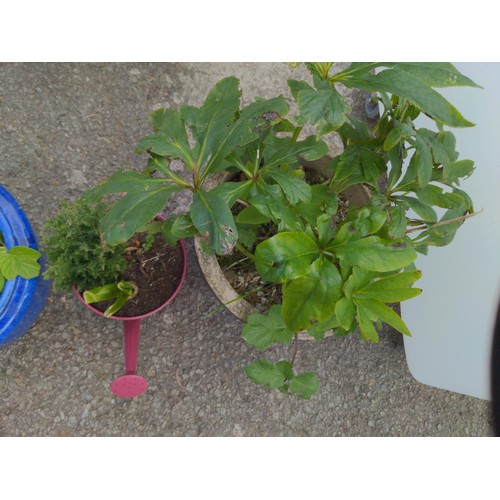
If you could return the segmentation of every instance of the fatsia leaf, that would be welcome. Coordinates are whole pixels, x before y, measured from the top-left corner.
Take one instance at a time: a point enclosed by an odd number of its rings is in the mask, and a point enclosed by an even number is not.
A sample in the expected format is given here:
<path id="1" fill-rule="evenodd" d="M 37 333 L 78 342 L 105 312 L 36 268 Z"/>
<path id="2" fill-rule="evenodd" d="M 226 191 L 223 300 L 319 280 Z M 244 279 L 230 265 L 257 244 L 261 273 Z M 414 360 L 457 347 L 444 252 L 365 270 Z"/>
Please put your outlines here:
<path id="1" fill-rule="evenodd" d="M 401 196 L 397 198 L 401 200 L 412 209 L 423 221 L 430 222 L 437 222 L 437 215 L 433 208 L 427 204 L 419 200 L 412 197 L 406 196 Z"/>
<path id="2" fill-rule="evenodd" d="M 427 83 L 409 72 L 400 70 L 395 69 L 386 69 L 375 75 L 368 74 L 349 76 L 341 80 L 347 87 L 353 87 L 372 92 L 385 92 L 403 97 L 426 113 L 437 122 L 454 127 L 464 127 L 473 126 L 473 123 L 465 119 L 457 109 Z"/>
<path id="3" fill-rule="evenodd" d="M 378 342 L 379 338 L 376 330 L 370 318 L 370 312 L 363 305 L 363 304 L 358 302 L 356 310 L 357 312 L 357 317 L 360 330 L 362 337 L 366 340 L 374 342 Z"/>
<path id="4" fill-rule="evenodd" d="M 443 170 L 443 181 L 449 181 L 452 183 L 459 184 L 459 179 L 468 177 L 473 174 L 474 168 L 474 162 L 471 160 L 461 160 L 453 162 L 444 165 Z"/>
<path id="5" fill-rule="evenodd" d="M 150 119 L 154 128 L 155 134 L 142 139 L 136 149 L 136 153 L 142 153 L 148 150 L 159 155 L 182 159 L 188 167 L 193 167 L 193 159 L 192 154 L 184 124 L 179 111 L 172 109 L 159 109 L 150 113 Z"/>
<path id="6" fill-rule="evenodd" d="M 230 126 L 234 121 L 240 105 L 241 91 L 239 88 L 239 80 L 235 77 L 229 77 L 221 80 L 211 89 L 202 106 L 196 114 L 196 121 L 194 125 L 199 140 L 200 146 L 196 161 L 198 168 L 202 168 L 212 154 L 219 148 L 226 137 Z"/>
<path id="7" fill-rule="evenodd" d="M 428 142 L 419 135 L 417 135 L 416 140 L 415 165 L 420 188 L 425 188 L 429 183 L 432 177 L 433 159 L 431 149 Z"/>
<path id="8" fill-rule="evenodd" d="M 320 386 L 315 372 L 305 372 L 295 375 L 294 377 L 290 382 L 289 390 L 304 399 L 308 399 L 318 391 Z"/>
<path id="9" fill-rule="evenodd" d="M 288 200 L 292 206 L 295 205 L 299 202 L 307 203 L 311 200 L 312 194 L 310 185 L 303 180 L 292 175 L 288 172 L 281 170 L 278 168 L 273 168 L 271 169 L 266 169 L 266 173 L 279 184 Z"/>
<path id="10" fill-rule="evenodd" d="M 293 331 L 298 331 L 310 328 L 314 322 L 318 322 L 324 320 L 334 312 L 336 302 L 340 296 L 341 276 L 335 265 L 322 256 L 315 261 L 305 275 L 288 283 L 283 289 L 283 317 L 287 326 Z"/>
<path id="11" fill-rule="evenodd" d="M 365 291 L 378 291 L 404 287 L 412 285 L 416 281 L 420 279 L 422 275 L 421 271 L 417 270 L 410 270 L 401 272 L 388 276 L 375 279 L 361 289 Z"/>
<path id="12" fill-rule="evenodd" d="M 170 228 L 172 235 L 178 238 L 188 238 L 196 235 L 198 232 L 191 219 L 188 215 L 176 215 L 172 220 L 172 224 Z"/>
<path id="13" fill-rule="evenodd" d="M 310 136 L 302 141 L 292 141 L 291 137 L 283 138 L 279 138 L 275 141 L 276 146 L 272 152 L 271 156 L 265 161 L 265 170 L 282 164 L 286 164 L 294 162 L 299 155 L 310 161 L 323 157 L 328 153 L 328 147 L 324 141 L 320 140 L 318 141 L 315 136 Z"/>
<path id="14" fill-rule="evenodd" d="M 127 192 L 131 190 L 142 189 L 156 189 L 161 186 L 167 186 L 167 179 L 163 178 L 152 178 L 148 175 L 135 171 L 118 171 L 106 180 L 100 183 L 92 189 L 87 191 L 82 197 L 83 200 L 94 201 L 107 194 Z"/>
<path id="15" fill-rule="evenodd" d="M 354 319 L 355 315 L 355 305 L 353 301 L 346 297 L 342 297 L 336 304 L 335 309 L 335 314 L 338 321 L 340 325 L 343 329 L 348 330 Z"/>
<path id="16" fill-rule="evenodd" d="M 236 242 L 238 236 L 237 230 L 233 216 L 227 204 L 216 194 L 211 191 L 207 192 L 201 189 L 197 189 L 193 194 L 193 200 L 190 211 L 191 220 L 196 228 L 214 251 L 219 254 L 227 254 L 231 252 Z"/>
<path id="17" fill-rule="evenodd" d="M 259 138 L 268 129 L 279 122 L 283 116 L 287 114 L 289 109 L 285 99 L 281 97 L 259 101 L 252 103 L 243 109 L 238 119 L 233 123 L 222 130 L 217 141 L 211 144 L 211 149 L 206 149 L 205 155 L 198 160 L 198 165 L 203 166 L 205 159 L 210 151 L 211 156 L 203 172 L 203 177 L 216 171 L 223 164 L 223 160 L 238 147 L 240 148 Z"/>
<path id="18" fill-rule="evenodd" d="M 334 86 L 326 81 L 317 82 L 317 89 L 308 86 L 308 88 L 304 87 L 297 92 L 297 102 L 301 115 L 314 125 L 318 126 L 319 130 L 322 135 L 337 129 L 347 120 L 347 115 L 350 111 L 350 107 Z"/>
<path id="19" fill-rule="evenodd" d="M 254 383 L 276 389 L 282 386 L 286 380 L 286 376 L 283 367 L 277 366 L 267 359 L 261 359 L 249 364 L 245 368 L 245 372 L 247 375 Z"/>
<path id="20" fill-rule="evenodd" d="M 363 308 L 369 310 L 371 314 L 376 315 L 380 319 L 405 335 L 412 336 L 406 325 L 399 315 L 388 306 L 379 300 L 371 299 L 364 299 L 357 301 L 358 304 L 362 304 Z"/>
<path id="21" fill-rule="evenodd" d="M 273 305 L 266 315 L 256 313 L 249 315 L 247 322 L 242 331 L 242 335 L 246 342 L 260 350 L 264 349 L 276 342 L 283 344 L 287 344 L 292 340 L 294 333 L 288 328 L 283 319 L 281 309 L 281 305 Z"/>
<path id="22" fill-rule="evenodd" d="M 246 207 L 237 215 L 236 220 L 237 223 L 242 224 L 258 225 L 267 223 L 270 219 L 270 217 L 261 213 L 254 205 L 249 205 L 251 206 Z"/>
<path id="23" fill-rule="evenodd" d="M 395 62 L 382 64 L 411 73 L 430 86 L 434 88 L 461 86 L 481 87 L 464 75 L 461 74 L 451 63 L 443 62 Z"/>
<path id="24" fill-rule="evenodd" d="M 218 185 L 210 191 L 218 196 L 230 207 L 232 207 L 239 197 L 240 198 L 245 199 L 252 186 L 252 181 L 248 180 L 249 181 L 233 182 L 225 182 Z"/>
<path id="25" fill-rule="evenodd" d="M 334 250 L 340 259 L 353 266 L 358 266 L 370 271 L 386 272 L 402 268 L 414 261 L 417 255 L 414 249 L 409 241 L 401 242 L 397 243 L 389 240 L 384 240 L 377 236 L 370 236 L 358 240 L 348 241 L 346 244 L 340 245 Z"/>
<path id="26" fill-rule="evenodd" d="M 15 246 L 8 250 L 4 247 L 0 247 L 0 275 L 3 275 L 6 280 L 12 280 L 19 276 L 25 279 L 31 279 L 37 277 L 40 271 L 40 265 L 37 261 L 41 256 L 40 252 L 32 248 L 21 246 Z"/>
<path id="27" fill-rule="evenodd" d="M 152 185 L 146 184 L 137 187 L 127 193 L 124 197 L 117 201 L 103 218 L 101 222 L 101 228 L 104 234 L 104 240 L 111 245 L 115 245 L 126 241 L 142 226 L 153 219 L 163 208 L 172 194 L 183 189 L 178 186 Z"/>
<path id="28" fill-rule="evenodd" d="M 266 280 L 279 283 L 298 278 L 306 274 L 309 270 L 310 265 L 319 255 L 319 250 L 315 241 L 310 237 L 304 233 L 298 232 L 282 232 L 264 241 L 257 246 L 255 253 L 255 262 L 258 273 Z"/>
<path id="29" fill-rule="evenodd" d="M 264 184 L 266 185 L 256 185 L 256 194 L 249 196 L 250 203 L 264 215 L 278 223 L 278 227 L 280 231 L 297 231 L 303 228 L 300 218 L 291 208 L 289 203 L 282 189 L 279 185 Z"/>

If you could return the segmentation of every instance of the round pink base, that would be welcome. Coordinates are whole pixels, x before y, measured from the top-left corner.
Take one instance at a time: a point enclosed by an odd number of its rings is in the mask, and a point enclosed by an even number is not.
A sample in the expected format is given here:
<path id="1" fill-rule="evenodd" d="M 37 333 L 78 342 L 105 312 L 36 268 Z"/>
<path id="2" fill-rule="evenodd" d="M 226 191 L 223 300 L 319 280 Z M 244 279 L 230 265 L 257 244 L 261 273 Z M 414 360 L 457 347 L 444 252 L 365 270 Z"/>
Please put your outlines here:
<path id="1" fill-rule="evenodd" d="M 142 376 L 135 375 L 129 374 L 131 375 L 124 375 L 118 378 L 111 384 L 110 388 L 114 395 L 121 398 L 132 398 L 138 396 L 143 393 L 147 390 L 148 384 L 146 380 Z"/>

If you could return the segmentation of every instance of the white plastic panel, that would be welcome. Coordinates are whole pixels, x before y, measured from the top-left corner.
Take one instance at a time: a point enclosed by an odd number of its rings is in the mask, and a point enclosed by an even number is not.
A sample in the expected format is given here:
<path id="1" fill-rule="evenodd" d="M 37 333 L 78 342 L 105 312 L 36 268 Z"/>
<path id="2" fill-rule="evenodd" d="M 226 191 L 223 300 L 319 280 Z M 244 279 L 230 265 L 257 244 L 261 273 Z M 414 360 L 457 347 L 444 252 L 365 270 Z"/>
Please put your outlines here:
<path id="1" fill-rule="evenodd" d="M 483 399 L 490 399 L 490 355 L 494 321 L 500 294 L 500 63 L 455 63 L 458 69 L 485 89 L 466 88 L 440 89 L 443 95 L 460 110 L 465 117 L 477 125 L 473 128 L 451 129 L 457 138 L 457 150 L 460 154 L 459 159 L 471 159 L 475 161 L 476 170 L 470 178 L 461 183 L 460 187 L 470 195 L 477 211 L 483 208 L 484 212 L 466 221 L 458 231 L 454 241 L 447 247 L 430 247 L 428 256 L 418 256 L 416 266 L 423 271 L 423 278 L 414 285 L 423 288 L 423 294 L 401 304 L 402 315 L 413 336 L 404 342 L 409 369 L 416 380 L 428 385 Z M 417 126 L 430 126 L 424 118 Z"/>

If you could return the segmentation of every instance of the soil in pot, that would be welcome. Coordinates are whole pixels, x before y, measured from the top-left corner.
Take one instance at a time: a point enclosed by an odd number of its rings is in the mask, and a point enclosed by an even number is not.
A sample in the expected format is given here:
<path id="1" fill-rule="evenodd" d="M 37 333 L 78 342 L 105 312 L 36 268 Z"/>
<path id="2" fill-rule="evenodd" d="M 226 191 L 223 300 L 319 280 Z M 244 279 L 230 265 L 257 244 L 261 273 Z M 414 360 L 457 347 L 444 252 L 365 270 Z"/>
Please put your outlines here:
<path id="1" fill-rule="evenodd" d="M 139 290 L 136 296 L 128 301 L 116 314 L 121 317 L 127 317 L 140 316 L 158 308 L 173 295 L 181 280 L 184 266 L 184 257 L 179 243 L 174 247 L 169 246 L 161 235 L 157 234 L 151 247 L 145 249 L 146 233 L 140 233 L 129 240 L 125 257 L 129 262 L 129 267 L 120 275 L 120 280 L 132 281 L 137 285 Z M 103 313 L 114 301 L 103 301 L 92 305 Z"/>

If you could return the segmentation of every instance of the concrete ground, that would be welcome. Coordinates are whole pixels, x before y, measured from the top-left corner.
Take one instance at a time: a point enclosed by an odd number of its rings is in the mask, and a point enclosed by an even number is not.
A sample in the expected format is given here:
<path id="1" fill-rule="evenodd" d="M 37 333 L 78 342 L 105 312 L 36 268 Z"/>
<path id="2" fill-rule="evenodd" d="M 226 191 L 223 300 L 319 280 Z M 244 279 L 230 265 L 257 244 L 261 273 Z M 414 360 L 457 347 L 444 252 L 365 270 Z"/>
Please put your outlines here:
<path id="1" fill-rule="evenodd" d="M 123 370 L 122 334 L 119 323 L 93 315 L 71 296 L 50 295 L 48 304 L 35 326 L 16 342 L 0 350 L 0 436 L 492 436 L 489 402 L 422 385 L 413 379 L 408 370 L 402 340 L 392 331 L 382 332 L 379 345 L 364 344 L 354 336 L 301 343 L 296 363 L 299 370 L 317 370 L 321 384 L 320 392 L 307 402 L 253 385 L 243 372 L 244 365 L 260 356 L 240 338 L 241 322 L 225 310 L 206 319 L 207 314 L 219 305 L 200 272 L 191 241 L 187 241 L 189 267 L 185 285 L 176 299 L 165 311 L 144 321 L 139 356 L 139 371 L 150 383 L 147 393 L 133 400 L 119 400 L 110 392 L 109 385 Z M 150 132 L 148 113 L 160 106 L 200 105 L 212 85 L 227 75 L 239 76 L 246 103 L 255 95 L 270 97 L 278 93 L 288 94 L 286 79 L 304 73 L 278 63 L 64 64 L 0 64 L 0 180 L 22 205 L 37 233 L 56 212 L 61 199 L 75 199 L 86 189 L 120 168 L 143 167 L 144 157 L 133 154 L 138 140 Z M 280 347 L 269 350 L 276 360 L 290 348 Z M 353 105 L 361 110 L 364 96 L 353 94 Z M 174 209 L 181 211 L 187 200 L 180 199 Z"/>

